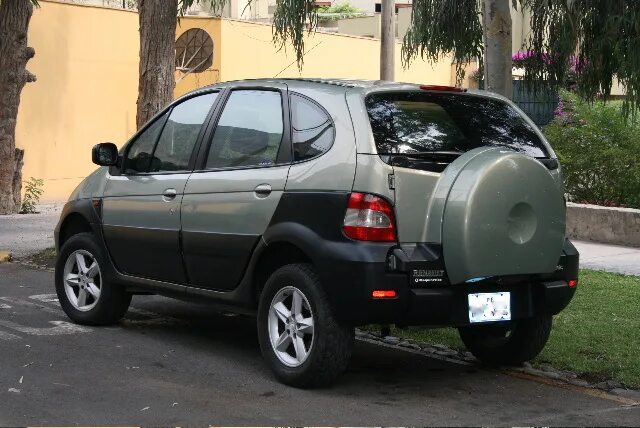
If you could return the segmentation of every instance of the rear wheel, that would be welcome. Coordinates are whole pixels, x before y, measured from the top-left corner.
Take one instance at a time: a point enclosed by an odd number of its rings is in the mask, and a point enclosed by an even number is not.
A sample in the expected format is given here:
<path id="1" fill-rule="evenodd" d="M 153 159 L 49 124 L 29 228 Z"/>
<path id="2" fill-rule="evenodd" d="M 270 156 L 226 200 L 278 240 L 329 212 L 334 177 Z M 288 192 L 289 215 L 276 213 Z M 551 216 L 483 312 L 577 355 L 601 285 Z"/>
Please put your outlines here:
<path id="1" fill-rule="evenodd" d="M 78 324 L 99 325 L 107 325 L 115 323 L 123 317 L 129 306 L 132 296 L 121 287 L 105 279 L 104 270 L 107 261 L 102 250 L 91 233 L 80 233 L 69 238 L 62 247 L 56 263 L 55 278 L 57 296 L 61 305 L 68 317 Z"/>
<path id="2" fill-rule="evenodd" d="M 260 297 L 258 320 L 258 334 L 262 353 L 269 366 L 279 380 L 286 384 L 298 387 L 313 387 L 327 385 L 333 382 L 348 366 L 354 341 L 354 327 L 339 322 L 333 315 L 328 299 L 312 266 L 305 264 L 291 264 L 283 267 L 274 272 L 268 280 Z"/>
<path id="3" fill-rule="evenodd" d="M 536 357 L 543 349 L 549 337 L 552 326 L 552 315 L 544 315 L 528 319 L 520 320 L 505 324 L 482 325 L 459 328 L 460 337 L 467 348 L 476 358 L 485 363 L 495 365 L 519 365 Z"/>

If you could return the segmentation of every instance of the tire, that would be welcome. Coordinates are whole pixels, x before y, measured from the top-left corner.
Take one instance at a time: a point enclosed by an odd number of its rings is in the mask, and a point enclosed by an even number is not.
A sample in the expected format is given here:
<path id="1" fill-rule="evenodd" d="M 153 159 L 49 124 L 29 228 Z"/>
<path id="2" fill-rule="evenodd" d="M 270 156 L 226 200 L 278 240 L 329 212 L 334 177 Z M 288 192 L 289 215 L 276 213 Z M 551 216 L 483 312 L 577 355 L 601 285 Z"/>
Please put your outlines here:
<path id="1" fill-rule="evenodd" d="M 354 327 L 339 322 L 335 317 L 326 294 L 313 267 L 308 264 L 291 264 L 278 269 L 269 277 L 261 294 L 257 320 L 258 334 L 262 355 L 278 380 L 285 384 L 301 388 L 321 387 L 332 384 L 347 367 L 350 361 L 354 340 Z M 294 321 L 286 317 L 286 312 L 281 309 L 293 309 L 296 295 L 300 310 L 293 311 Z M 282 304 L 280 313 L 273 308 L 278 302 Z M 283 338 L 278 351 L 273 343 Z M 304 346 L 304 351 L 299 353 L 300 346 Z M 313 329 L 308 328 L 310 318 Z M 285 319 L 289 320 L 287 325 Z"/>
<path id="2" fill-rule="evenodd" d="M 472 326 L 460 328 L 459 333 L 462 340 L 469 351 L 481 362 L 491 365 L 519 365 L 536 357 L 543 349 L 549 337 L 552 326 L 552 315 L 544 315 L 532 318 L 516 321 L 506 325 L 498 324 L 482 326 Z"/>
<path id="3" fill-rule="evenodd" d="M 55 283 L 57 295 L 62 308 L 69 318 L 78 324 L 91 325 L 112 325 L 121 319 L 127 311 L 131 301 L 131 294 L 126 292 L 122 287 L 113 283 L 106 278 L 105 271 L 108 261 L 104 252 L 91 233 L 80 233 L 68 239 L 62 247 L 56 263 L 55 274 Z M 83 261 L 79 261 L 78 254 Z"/>

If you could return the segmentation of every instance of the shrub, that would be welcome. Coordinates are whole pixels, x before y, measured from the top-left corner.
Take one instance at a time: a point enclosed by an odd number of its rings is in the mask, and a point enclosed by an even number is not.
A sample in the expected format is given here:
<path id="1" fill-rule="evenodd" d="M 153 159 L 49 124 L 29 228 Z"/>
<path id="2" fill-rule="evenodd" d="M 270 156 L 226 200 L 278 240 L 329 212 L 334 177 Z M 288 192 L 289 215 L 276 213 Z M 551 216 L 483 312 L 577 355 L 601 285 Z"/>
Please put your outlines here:
<path id="1" fill-rule="evenodd" d="M 630 118 L 626 121 L 621 111 L 622 103 L 618 101 L 587 103 L 581 100 L 575 95 L 565 91 L 560 94 L 561 99 L 553 121 L 544 128 L 544 133 L 556 152 L 562 165 L 566 191 L 574 202 L 613 206 L 640 208 L 640 121 Z"/>
<path id="2" fill-rule="evenodd" d="M 41 196 L 43 192 L 42 188 L 44 184 L 44 180 L 31 177 L 25 184 L 25 195 L 23 199 L 20 211 L 20 214 L 28 214 L 37 213 L 36 208 Z"/>

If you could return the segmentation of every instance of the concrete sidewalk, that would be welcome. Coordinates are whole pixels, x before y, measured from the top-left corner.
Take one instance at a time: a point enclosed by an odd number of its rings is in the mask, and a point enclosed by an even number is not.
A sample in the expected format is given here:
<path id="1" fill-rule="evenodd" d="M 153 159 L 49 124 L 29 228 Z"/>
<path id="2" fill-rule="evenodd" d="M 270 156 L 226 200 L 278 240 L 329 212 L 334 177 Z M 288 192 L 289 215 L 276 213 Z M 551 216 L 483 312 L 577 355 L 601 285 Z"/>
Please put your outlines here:
<path id="1" fill-rule="evenodd" d="M 39 205 L 40 214 L 0 216 L 0 250 L 10 250 L 15 257 L 20 257 L 49 248 L 54 246 L 53 230 L 58 220 L 64 202 L 44 204 Z M 580 253 L 580 263 L 581 267 L 635 275 L 640 275 L 640 248 L 625 247 L 585 241 L 572 241 Z"/>
<path id="2" fill-rule="evenodd" d="M 54 239 L 53 232 L 59 218 L 64 202 L 48 203 L 38 205 L 39 214 L 17 214 L 0 216 L 0 250 L 7 250 L 11 252 L 14 257 L 20 257 L 46 249 L 54 246 Z"/>
<path id="3" fill-rule="evenodd" d="M 640 248 L 618 246 L 586 241 L 572 241 L 580 253 L 580 267 L 594 269 L 633 275 L 640 275 Z"/>

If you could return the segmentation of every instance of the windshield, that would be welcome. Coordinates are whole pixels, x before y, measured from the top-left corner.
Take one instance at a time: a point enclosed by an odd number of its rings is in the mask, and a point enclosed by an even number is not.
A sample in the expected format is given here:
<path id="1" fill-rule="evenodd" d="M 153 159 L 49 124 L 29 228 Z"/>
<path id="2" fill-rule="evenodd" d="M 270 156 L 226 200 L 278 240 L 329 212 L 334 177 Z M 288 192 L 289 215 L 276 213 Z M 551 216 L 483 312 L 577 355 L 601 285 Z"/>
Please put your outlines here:
<path id="1" fill-rule="evenodd" d="M 416 92 L 386 92 L 369 95 L 365 100 L 377 149 L 379 155 L 402 154 L 408 155 L 435 151 L 458 152 L 462 153 L 481 146 L 497 146 L 506 147 L 536 158 L 545 158 L 549 156 L 542 142 L 531 125 L 527 123 L 520 113 L 508 104 L 498 100 L 464 94 L 455 94 Z"/>

